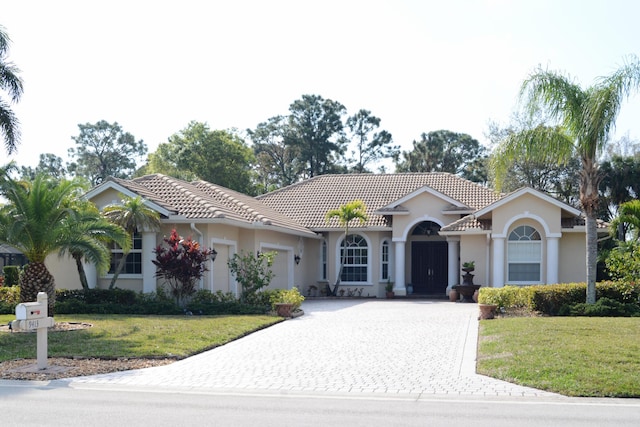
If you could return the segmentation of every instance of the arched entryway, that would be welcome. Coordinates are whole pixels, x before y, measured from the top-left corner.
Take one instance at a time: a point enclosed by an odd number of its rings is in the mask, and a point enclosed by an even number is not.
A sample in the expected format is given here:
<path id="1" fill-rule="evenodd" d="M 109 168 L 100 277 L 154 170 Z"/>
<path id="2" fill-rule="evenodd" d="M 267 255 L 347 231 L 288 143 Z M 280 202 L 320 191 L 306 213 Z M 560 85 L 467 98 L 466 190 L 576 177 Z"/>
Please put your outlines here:
<path id="1" fill-rule="evenodd" d="M 410 280 L 413 287 L 414 294 L 433 295 L 445 295 L 448 281 L 448 245 L 444 237 L 438 235 L 440 227 L 437 223 L 430 221 L 423 221 L 415 226 L 411 233 L 410 242 L 411 276 Z"/>

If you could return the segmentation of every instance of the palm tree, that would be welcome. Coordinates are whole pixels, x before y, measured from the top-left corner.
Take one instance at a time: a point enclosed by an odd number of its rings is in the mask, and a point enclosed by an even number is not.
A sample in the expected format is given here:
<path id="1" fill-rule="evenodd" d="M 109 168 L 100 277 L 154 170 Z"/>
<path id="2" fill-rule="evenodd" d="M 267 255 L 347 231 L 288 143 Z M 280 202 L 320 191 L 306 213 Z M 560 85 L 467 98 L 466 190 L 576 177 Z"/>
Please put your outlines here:
<path id="1" fill-rule="evenodd" d="M 6 57 L 10 43 L 10 39 L 4 28 L 0 25 L 0 89 L 7 92 L 12 102 L 18 102 L 23 92 L 23 80 L 18 76 L 19 70 L 13 63 L 8 61 Z M 4 134 L 5 146 L 8 154 L 12 154 L 15 150 L 19 142 L 19 121 L 11 109 L 9 103 L 0 98 L 0 133 Z"/>
<path id="2" fill-rule="evenodd" d="M 547 114 L 550 119 L 555 121 L 555 126 L 540 126 L 509 136 L 497 148 L 491 161 L 498 185 L 514 159 L 539 160 L 561 164 L 567 163 L 573 156 L 581 159 L 580 182 L 580 200 L 586 219 L 586 274 L 587 282 L 586 303 L 595 303 L 596 297 L 595 289 L 597 256 L 597 236 L 596 217 L 599 202 L 598 185 L 601 177 L 597 160 L 609 141 L 610 132 L 613 128 L 623 101 L 640 86 L 640 62 L 634 58 L 612 74 L 598 79 L 595 84 L 585 89 L 574 83 L 567 76 L 538 68 L 523 82 L 520 97 L 529 113 L 533 115 L 541 111 Z"/>
<path id="3" fill-rule="evenodd" d="M 128 197 L 124 197 L 121 204 L 112 204 L 105 207 L 102 212 L 104 216 L 114 223 L 122 227 L 131 237 L 135 232 L 143 230 L 156 230 L 160 228 L 160 218 L 158 213 L 152 209 L 146 206 L 144 200 L 139 196 L 134 198 Z M 117 266 L 110 283 L 109 289 L 114 289 L 118 277 L 126 263 L 128 252 L 124 247 L 124 253 Z"/>
<path id="4" fill-rule="evenodd" d="M 618 215 L 611 223 L 611 233 L 615 235 L 620 228 L 623 230 L 621 241 L 625 238 L 626 232 L 631 232 L 633 240 L 638 241 L 640 240 L 640 200 L 636 199 L 620 204 L 618 211 Z"/>
<path id="5" fill-rule="evenodd" d="M 22 302 L 35 301 L 39 292 L 46 292 L 48 296 L 49 315 L 53 316 L 53 311 L 55 300 L 55 281 L 45 265 L 45 260 L 48 255 L 57 252 L 79 252 L 88 260 L 98 265 L 104 265 L 108 262 L 109 251 L 105 244 L 97 239 L 94 234 L 84 233 L 85 228 L 74 224 L 73 209 L 69 207 L 71 200 L 79 196 L 79 192 L 83 187 L 76 181 L 57 181 L 39 173 L 32 182 L 16 181 L 10 177 L 6 169 L 0 175 L 0 195 L 9 202 L 0 208 L 0 241 L 8 244 L 22 252 L 29 261 L 20 277 L 20 297 Z"/>
<path id="6" fill-rule="evenodd" d="M 326 219 L 328 223 L 332 218 L 337 218 L 340 226 L 345 228 L 344 238 L 342 243 L 343 247 L 341 252 L 341 261 L 334 288 L 330 293 L 334 296 L 336 296 L 341 279 L 343 268 L 346 261 L 346 252 L 347 239 L 349 235 L 349 223 L 353 220 L 357 220 L 361 223 L 367 222 L 366 207 L 362 200 L 355 200 L 342 205 L 337 209 L 330 210 L 326 214 Z"/>
<path id="7" fill-rule="evenodd" d="M 73 201 L 69 214 L 67 224 L 69 233 L 76 233 L 94 237 L 98 241 L 104 246 L 105 255 L 100 264 L 96 266 L 99 274 L 106 273 L 109 269 L 111 253 L 109 243 L 114 242 L 127 251 L 131 248 L 131 235 L 126 232 L 122 227 L 109 221 L 106 217 L 102 216 L 96 206 L 92 203 L 86 200 L 82 200 L 78 199 Z M 85 255 L 79 248 L 69 247 L 69 248 L 64 247 L 62 253 L 69 252 L 75 262 L 81 284 L 84 290 L 89 289 L 89 285 L 87 280 L 83 262 Z"/>

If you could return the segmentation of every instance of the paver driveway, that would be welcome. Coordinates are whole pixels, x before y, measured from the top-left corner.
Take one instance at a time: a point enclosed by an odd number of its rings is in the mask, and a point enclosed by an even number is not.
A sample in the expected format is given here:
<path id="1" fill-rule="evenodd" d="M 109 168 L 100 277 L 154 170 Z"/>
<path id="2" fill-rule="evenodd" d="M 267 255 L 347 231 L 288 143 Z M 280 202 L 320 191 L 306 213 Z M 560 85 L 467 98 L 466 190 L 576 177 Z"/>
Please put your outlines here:
<path id="1" fill-rule="evenodd" d="M 558 396 L 553 394 L 512 384 L 475 374 L 478 305 L 424 300 L 315 300 L 302 304 L 306 315 L 286 321 L 223 346 L 167 366 L 63 380 L 77 384 L 85 383 L 196 390 L 227 391 L 326 393 L 370 393 L 426 395 L 533 396 Z"/>

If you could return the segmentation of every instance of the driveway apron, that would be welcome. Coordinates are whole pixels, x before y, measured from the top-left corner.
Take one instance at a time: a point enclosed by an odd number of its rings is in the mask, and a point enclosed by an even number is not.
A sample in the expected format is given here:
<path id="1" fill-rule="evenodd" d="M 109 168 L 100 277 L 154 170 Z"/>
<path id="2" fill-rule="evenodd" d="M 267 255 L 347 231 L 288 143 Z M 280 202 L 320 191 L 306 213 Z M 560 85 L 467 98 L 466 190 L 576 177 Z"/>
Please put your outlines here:
<path id="1" fill-rule="evenodd" d="M 554 394 L 493 379 L 475 373 L 478 305 L 424 300 L 310 300 L 303 303 L 304 315 L 278 324 L 217 348 L 166 366 L 62 380 L 75 384 L 97 384 L 226 392 L 269 392 L 358 394 L 511 396 L 558 396 Z"/>

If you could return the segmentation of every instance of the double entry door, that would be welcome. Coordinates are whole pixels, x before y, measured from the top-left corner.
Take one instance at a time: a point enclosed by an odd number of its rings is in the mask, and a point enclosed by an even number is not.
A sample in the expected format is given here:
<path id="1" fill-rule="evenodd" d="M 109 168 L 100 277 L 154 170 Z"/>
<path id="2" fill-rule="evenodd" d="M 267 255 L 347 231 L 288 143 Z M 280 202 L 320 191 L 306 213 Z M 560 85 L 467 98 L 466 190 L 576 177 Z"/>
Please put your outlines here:
<path id="1" fill-rule="evenodd" d="M 448 281 L 448 246 L 446 241 L 413 241 L 411 247 L 411 282 L 413 286 L 414 293 L 419 294 L 431 294 L 429 295 L 445 294 Z"/>

